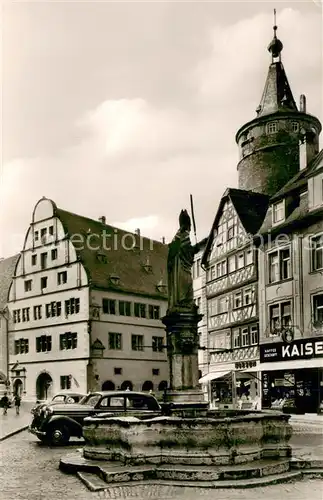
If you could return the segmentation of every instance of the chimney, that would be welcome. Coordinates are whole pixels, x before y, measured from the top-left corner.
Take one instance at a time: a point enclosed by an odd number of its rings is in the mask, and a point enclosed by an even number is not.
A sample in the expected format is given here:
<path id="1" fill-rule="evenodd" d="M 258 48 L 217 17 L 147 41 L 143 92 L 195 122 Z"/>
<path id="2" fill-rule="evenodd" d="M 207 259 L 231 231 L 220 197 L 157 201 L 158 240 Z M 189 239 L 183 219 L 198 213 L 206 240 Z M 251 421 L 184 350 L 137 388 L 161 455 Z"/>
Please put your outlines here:
<path id="1" fill-rule="evenodd" d="M 303 93 L 301 96 L 300 94 L 300 112 L 306 113 L 306 97 Z"/>
<path id="2" fill-rule="evenodd" d="M 162 244 L 165 244 L 165 238 L 163 235 L 162 240 Z"/>
<path id="3" fill-rule="evenodd" d="M 139 236 L 140 236 L 140 228 L 136 228 L 138 229 L 135 229 L 135 234 Z"/>
<path id="4" fill-rule="evenodd" d="M 101 216 L 101 218 L 100 216 L 98 220 L 103 224 L 106 224 L 106 217 L 104 216 Z"/>
<path id="5" fill-rule="evenodd" d="M 308 162 L 307 153 L 307 142 L 306 131 L 302 128 L 300 132 L 301 136 L 299 143 L 299 162 L 300 170 L 302 170 L 306 168 Z"/>

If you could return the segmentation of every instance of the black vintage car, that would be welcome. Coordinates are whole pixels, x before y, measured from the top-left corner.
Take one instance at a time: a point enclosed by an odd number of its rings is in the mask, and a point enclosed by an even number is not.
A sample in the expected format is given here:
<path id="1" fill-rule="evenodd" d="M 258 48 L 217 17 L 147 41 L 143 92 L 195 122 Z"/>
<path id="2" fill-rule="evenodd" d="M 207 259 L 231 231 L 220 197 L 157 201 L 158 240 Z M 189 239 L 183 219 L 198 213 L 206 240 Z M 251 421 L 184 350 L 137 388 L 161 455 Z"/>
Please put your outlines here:
<path id="1" fill-rule="evenodd" d="M 86 417 L 97 415 L 116 416 L 135 416 L 142 419 L 147 418 L 151 418 L 161 415 L 162 411 L 161 407 L 153 395 L 144 393 L 128 391 L 110 391 L 108 392 L 93 392 L 84 397 L 79 404 L 53 404 L 42 405 L 38 410 L 36 409 L 29 431 L 34 434 L 43 442 L 53 445 L 59 445 L 66 444 L 69 440 L 71 436 L 78 437 L 82 437 L 82 428 L 83 422 Z"/>

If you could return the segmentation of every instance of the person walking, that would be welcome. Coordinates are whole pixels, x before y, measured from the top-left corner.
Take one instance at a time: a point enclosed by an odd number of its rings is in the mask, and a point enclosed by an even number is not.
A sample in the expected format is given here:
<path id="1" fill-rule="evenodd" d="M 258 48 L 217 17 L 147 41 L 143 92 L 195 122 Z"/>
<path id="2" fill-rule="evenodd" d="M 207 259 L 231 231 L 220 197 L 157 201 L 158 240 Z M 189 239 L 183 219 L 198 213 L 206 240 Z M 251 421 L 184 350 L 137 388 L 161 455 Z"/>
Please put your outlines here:
<path id="1" fill-rule="evenodd" d="M 3 415 L 7 415 L 7 411 L 9 406 L 9 399 L 6 392 L 4 395 L 1 399 L 1 404 L 3 407 Z"/>
<path id="2" fill-rule="evenodd" d="M 17 393 L 14 398 L 15 405 L 16 411 L 16 415 L 19 415 L 20 411 L 21 399 L 20 395 Z"/>

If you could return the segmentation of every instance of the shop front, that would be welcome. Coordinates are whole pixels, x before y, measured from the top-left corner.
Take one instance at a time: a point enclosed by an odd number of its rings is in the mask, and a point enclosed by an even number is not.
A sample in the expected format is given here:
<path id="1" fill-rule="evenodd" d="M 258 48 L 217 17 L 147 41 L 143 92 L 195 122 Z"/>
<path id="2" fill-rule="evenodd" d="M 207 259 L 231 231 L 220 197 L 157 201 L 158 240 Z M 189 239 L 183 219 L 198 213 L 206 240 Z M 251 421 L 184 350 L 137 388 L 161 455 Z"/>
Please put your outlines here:
<path id="1" fill-rule="evenodd" d="M 234 363 L 228 363 L 214 367 L 212 371 L 200 378 L 199 383 L 205 387 L 205 391 L 208 395 L 208 400 L 212 409 L 260 409 L 260 383 L 255 374 L 246 372 L 247 367 L 256 368 L 259 363 L 256 361 L 245 361 Z"/>
<path id="2" fill-rule="evenodd" d="M 279 409 L 289 413 L 315 413 L 319 412 L 322 406 L 323 396 L 323 337 L 299 339 L 289 343 L 282 342 L 260 345 L 260 366 L 257 370 L 261 371 L 262 379 L 262 408 Z"/>

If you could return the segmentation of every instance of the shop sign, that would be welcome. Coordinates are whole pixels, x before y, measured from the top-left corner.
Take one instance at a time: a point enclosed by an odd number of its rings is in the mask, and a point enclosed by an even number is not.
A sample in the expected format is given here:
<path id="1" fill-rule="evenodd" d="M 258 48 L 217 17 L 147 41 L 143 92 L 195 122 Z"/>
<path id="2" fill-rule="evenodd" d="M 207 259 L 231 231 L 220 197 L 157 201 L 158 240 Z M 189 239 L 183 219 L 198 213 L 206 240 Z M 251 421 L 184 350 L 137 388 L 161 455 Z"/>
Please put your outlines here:
<path id="1" fill-rule="evenodd" d="M 247 369 L 253 367 L 257 365 L 257 361 L 242 361 L 240 362 L 236 362 L 235 365 L 235 369 L 238 370 Z"/>
<path id="2" fill-rule="evenodd" d="M 260 362 L 275 362 L 285 360 L 306 359 L 323 357 L 323 337 L 307 339 L 300 339 L 296 340 L 291 343 L 286 343 L 282 342 L 269 344 L 260 345 Z"/>

